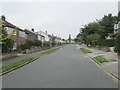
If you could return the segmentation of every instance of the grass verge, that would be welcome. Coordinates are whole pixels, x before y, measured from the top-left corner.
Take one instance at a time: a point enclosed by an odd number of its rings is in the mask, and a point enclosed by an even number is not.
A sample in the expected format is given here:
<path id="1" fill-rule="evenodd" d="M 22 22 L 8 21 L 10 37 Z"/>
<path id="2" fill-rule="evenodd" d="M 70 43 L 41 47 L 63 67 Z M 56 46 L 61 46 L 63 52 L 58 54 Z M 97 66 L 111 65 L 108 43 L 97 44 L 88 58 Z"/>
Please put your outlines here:
<path id="1" fill-rule="evenodd" d="M 101 63 L 106 62 L 107 62 L 109 61 L 105 58 L 101 56 L 97 56 L 95 57 L 94 58 L 94 59 Z"/>
<path id="2" fill-rule="evenodd" d="M 84 48 L 81 48 L 79 49 L 85 53 L 93 53 L 89 50 Z"/>
<path id="3" fill-rule="evenodd" d="M 14 63 L 6 65 L 2 67 L 0 67 L 0 73 L 2 73 L 7 71 L 11 69 L 19 66 L 20 65 L 24 64 L 28 62 L 30 62 L 36 58 L 37 57 L 29 57 L 24 59 L 23 59 Z"/>
<path id="4" fill-rule="evenodd" d="M 60 48 L 54 48 L 45 52 L 40 53 L 40 54 L 45 55 L 47 55 L 59 49 Z"/>

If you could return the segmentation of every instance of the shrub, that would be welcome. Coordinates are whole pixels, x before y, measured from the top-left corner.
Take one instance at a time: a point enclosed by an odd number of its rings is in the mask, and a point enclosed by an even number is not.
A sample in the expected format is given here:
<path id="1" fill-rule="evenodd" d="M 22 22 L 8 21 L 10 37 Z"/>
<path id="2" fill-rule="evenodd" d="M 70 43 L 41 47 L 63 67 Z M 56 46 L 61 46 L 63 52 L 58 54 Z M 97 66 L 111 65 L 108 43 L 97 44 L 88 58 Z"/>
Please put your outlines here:
<path id="1" fill-rule="evenodd" d="M 118 35 L 117 35 L 115 43 L 115 51 L 119 53 L 117 54 L 120 54 L 120 34 Z"/>
<path id="2" fill-rule="evenodd" d="M 90 34 L 92 35 L 88 35 L 87 38 L 87 45 L 94 46 L 95 48 L 97 41 L 102 37 L 98 34 Z"/>
<path id="3" fill-rule="evenodd" d="M 50 46 L 50 42 L 45 41 L 44 43 L 43 41 L 43 46 L 45 47 L 49 47 Z"/>
<path id="4" fill-rule="evenodd" d="M 105 46 L 114 47 L 115 45 L 115 39 L 101 39 L 97 41 L 97 45 L 100 46 Z"/>
<path id="5" fill-rule="evenodd" d="M 23 51 L 28 48 L 26 42 L 25 44 L 21 43 L 19 46 L 19 49 Z"/>
<path id="6" fill-rule="evenodd" d="M 33 46 L 33 42 L 29 40 L 27 40 L 26 43 L 27 48 L 25 49 L 29 49 Z"/>
<path id="7" fill-rule="evenodd" d="M 11 40 L 13 39 L 6 39 L 8 40 L 3 40 L 6 42 L 2 44 L 2 53 L 8 53 L 12 51 L 13 47 L 14 41 Z"/>
<path id="8" fill-rule="evenodd" d="M 41 46 L 42 46 L 42 42 L 37 40 L 36 39 L 33 43 L 33 45 L 38 47 Z"/>

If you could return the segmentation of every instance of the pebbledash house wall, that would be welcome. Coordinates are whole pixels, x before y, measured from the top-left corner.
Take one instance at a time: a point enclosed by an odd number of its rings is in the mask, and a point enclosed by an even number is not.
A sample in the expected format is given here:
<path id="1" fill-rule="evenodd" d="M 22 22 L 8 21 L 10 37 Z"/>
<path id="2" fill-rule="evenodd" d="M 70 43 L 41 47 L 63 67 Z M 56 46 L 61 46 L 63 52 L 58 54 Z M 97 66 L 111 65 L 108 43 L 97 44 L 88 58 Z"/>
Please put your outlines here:
<path id="1" fill-rule="evenodd" d="M 45 37 L 42 37 L 46 40 L 43 41 L 49 41 L 50 39 L 48 35 L 47 30 L 46 32 L 40 31 L 38 31 L 39 34 Z"/>
<path id="2" fill-rule="evenodd" d="M 19 48 L 18 47 L 21 43 L 25 43 L 27 38 L 27 36 L 25 32 L 21 29 L 9 22 L 7 21 L 6 20 L 5 16 L 1 16 L 2 24 L 2 25 L 5 29 L 6 27 L 7 33 L 10 33 L 17 27 L 17 30 L 16 35 L 15 33 L 12 37 L 13 42 L 14 40 L 14 45 L 13 50 L 18 50 Z"/>

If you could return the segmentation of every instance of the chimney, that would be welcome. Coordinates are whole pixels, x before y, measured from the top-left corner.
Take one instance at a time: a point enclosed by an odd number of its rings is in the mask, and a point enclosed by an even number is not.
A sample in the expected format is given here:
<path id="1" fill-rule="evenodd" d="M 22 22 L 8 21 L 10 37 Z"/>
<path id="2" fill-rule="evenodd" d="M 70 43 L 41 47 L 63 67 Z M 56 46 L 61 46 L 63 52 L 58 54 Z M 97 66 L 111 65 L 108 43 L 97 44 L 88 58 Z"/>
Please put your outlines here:
<path id="1" fill-rule="evenodd" d="M 47 35 L 47 31 L 45 31 L 46 33 Z"/>
<path id="2" fill-rule="evenodd" d="M 4 22 L 5 20 L 5 16 L 3 15 L 2 14 L 1 18 Z"/>
<path id="3" fill-rule="evenodd" d="M 30 29 L 34 32 L 34 28 Z"/>

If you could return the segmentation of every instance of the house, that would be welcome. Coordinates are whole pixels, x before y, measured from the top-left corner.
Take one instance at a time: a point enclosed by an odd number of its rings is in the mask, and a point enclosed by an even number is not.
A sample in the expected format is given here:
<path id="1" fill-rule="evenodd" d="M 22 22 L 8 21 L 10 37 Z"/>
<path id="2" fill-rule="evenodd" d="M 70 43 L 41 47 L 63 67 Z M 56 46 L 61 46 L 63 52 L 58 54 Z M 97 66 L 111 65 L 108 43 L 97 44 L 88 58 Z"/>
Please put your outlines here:
<path id="1" fill-rule="evenodd" d="M 58 45 L 62 43 L 60 42 L 61 38 L 56 36 L 55 39 L 56 44 L 58 44 Z"/>
<path id="2" fill-rule="evenodd" d="M 38 41 L 41 41 L 42 43 L 42 47 L 43 45 L 43 44 L 45 41 L 45 36 L 41 35 L 39 32 L 35 32 L 37 33 L 37 37 Z"/>
<path id="3" fill-rule="evenodd" d="M 44 41 L 49 42 L 50 39 L 48 35 L 47 30 L 46 32 L 40 31 L 38 31 L 38 35 L 39 34 L 44 37 Z"/>
<path id="4" fill-rule="evenodd" d="M 62 39 L 58 37 L 53 35 L 52 33 L 52 35 L 48 34 L 49 38 L 49 41 L 52 46 L 54 46 L 61 43 L 60 40 Z"/>
<path id="5" fill-rule="evenodd" d="M 120 20 L 119 20 L 115 22 L 114 27 L 114 34 L 117 34 L 118 32 L 118 28 L 120 28 L 120 21 L 119 23 Z"/>
<path id="6" fill-rule="evenodd" d="M 18 27 L 7 21 L 6 22 L 6 17 L 5 16 L 1 16 L 2 26 L 4 28 L 5 28 L 8 34 L 11 34 L 15 28 L 17 28 L 17 32 L 12 36 L 12 39 L 14 42 L 13 50 L 18 50 L 18 46 L 22 43 L 25 43 L 27 38 L 26 36 L 28 35 L 25 33 L 25 31 Z"/>
<path id="7" fill-rule="evenodd" d="M 34 29 L 29 30 L 25 29 L 24 31 L 26 32 L 27 36 L 27 40 L 30 41 L 35 42 L 33 41 L 38 40 L 37 33 L 34 32 Z"/>
<path id="8" fill-rule="evenodd" d="M 48 34 L 49 40 L 49 41 L 52 47 L 52 44 L 54 41 L 53 35 Z"/>

